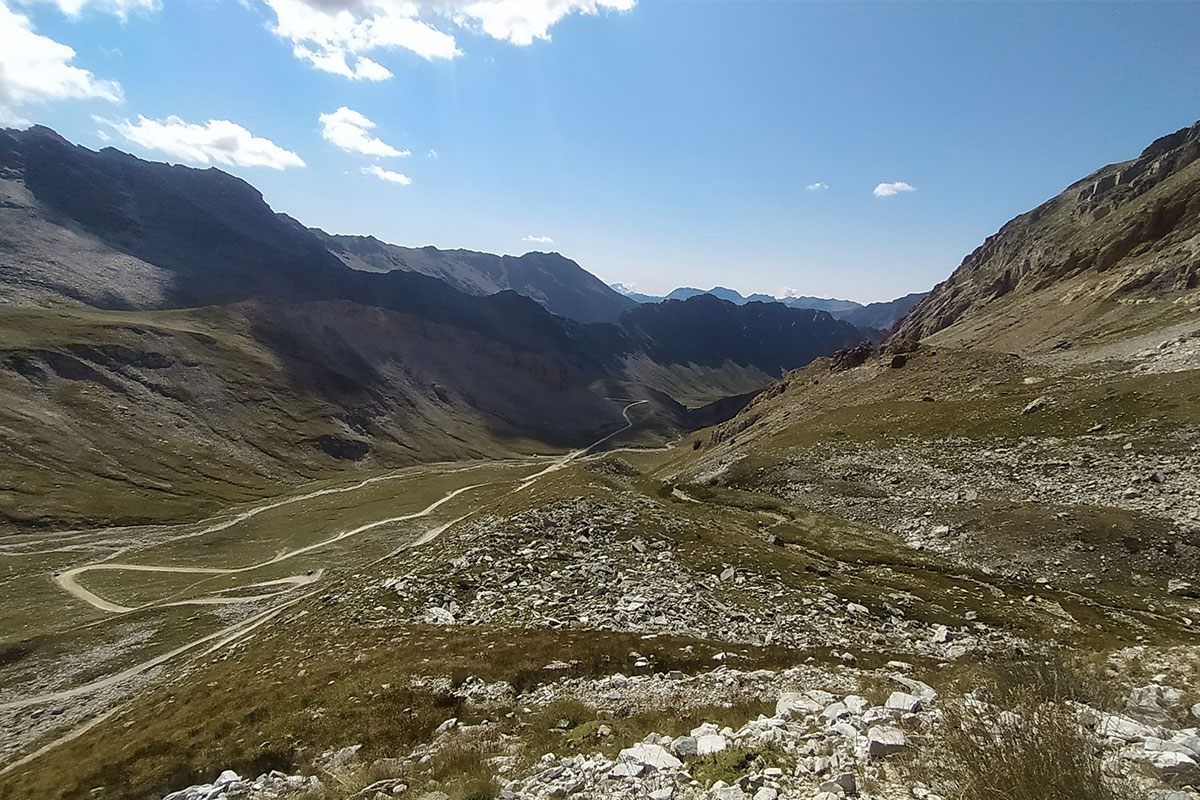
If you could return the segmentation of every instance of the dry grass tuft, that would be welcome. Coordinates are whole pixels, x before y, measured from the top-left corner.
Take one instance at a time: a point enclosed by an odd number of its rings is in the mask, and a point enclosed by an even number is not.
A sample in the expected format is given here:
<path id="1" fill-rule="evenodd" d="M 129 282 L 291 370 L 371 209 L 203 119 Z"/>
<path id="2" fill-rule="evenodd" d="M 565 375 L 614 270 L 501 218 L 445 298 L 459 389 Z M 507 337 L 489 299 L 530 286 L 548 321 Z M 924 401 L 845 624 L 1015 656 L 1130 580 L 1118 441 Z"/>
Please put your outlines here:
<path id="1" fill-rule="evenodd" d="M 1049 699 L 1036 687 L 1026 685 L 999 689 L 993 687 L 960 701 L 947 701 L 943 706 L 943 724 L 930 745 L 920 750 L 909 764 L 914 776 L 949 800 L 1132 800 L 1133 796 L 1123 784 L 1104 775 L 1097 745 L 1080 724 L 1075 708 L 1063 700 Z"/>

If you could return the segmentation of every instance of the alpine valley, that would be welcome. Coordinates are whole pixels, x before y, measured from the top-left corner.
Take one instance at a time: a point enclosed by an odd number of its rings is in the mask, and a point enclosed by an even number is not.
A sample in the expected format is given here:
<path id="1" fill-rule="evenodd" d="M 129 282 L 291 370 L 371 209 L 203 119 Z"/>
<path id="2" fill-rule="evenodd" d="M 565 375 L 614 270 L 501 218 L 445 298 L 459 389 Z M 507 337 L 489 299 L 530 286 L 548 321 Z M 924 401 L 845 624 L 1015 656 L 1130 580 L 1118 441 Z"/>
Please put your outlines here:
<path id="1" fill-rule="evenodd" d="M 1200 122 L 1155 141 L 1132 160 L 1102 168 L 999 229 L 932 290 L 882 304 L 680 288 L 665 298 L 625 295 L 557 252 L 502 256 L 326 233 L 272 210 L 254 187 L 220 170 L 169 165 L 72 144 L 44 126 L 0 133 L 0 798 L 325 799 L 648 798 L 652 800 L 1196 798 L 1200 765 Z"/>

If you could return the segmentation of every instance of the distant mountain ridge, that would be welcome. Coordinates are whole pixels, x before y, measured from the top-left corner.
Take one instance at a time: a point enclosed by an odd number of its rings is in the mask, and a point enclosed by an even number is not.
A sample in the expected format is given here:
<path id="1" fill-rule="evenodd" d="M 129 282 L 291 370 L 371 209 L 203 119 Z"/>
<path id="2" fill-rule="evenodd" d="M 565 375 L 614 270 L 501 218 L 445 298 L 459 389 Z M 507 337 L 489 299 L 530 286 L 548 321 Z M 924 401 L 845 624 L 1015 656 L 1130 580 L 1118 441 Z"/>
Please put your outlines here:
<path id="1" fill-rule="evenodd" d="M 434 277 L 467 294 L 484 295 L 513 290 L 538 302 L 553 313 L 581 322 L 614 322 L 636 302 L 612 289 L 572 260 L 557 253 L 532 252 L 519 256 L 503 256 L 461 249 L 441 250 L 431 246 L 416 248 L 386 243 L 371 236 L 332 235 L 315 228 L 309 228 L 332 253 L 350 268 L 373 272 L 409 271 Z"/>
<path id="2" fill-rule="evenodd" d="M 837 319 L 845 320 L 857 327 L 883 332 L 875 335 L 880 337 L 896 324 L 906 313 L 929 293 L 913 293 L 891 301 L 873 303 L 866 305 L 850 300 L 804 296 L 789 296 L 780 298 L 760 293 L 743 296 L 738 291 L 720 286 L 705 290 L 689 287 L 680 287 L 664 296 L 655 296 L 634 292 L 618 283 L 610 284 L 611 288 L 629 298 L 643 304 L 660 303 L 666 300 L 682 300 L 701 295 L 711 295 L 738 305 L 754 302 L 781 304 L 791 308 L 811 309 L 825 311 Z"/>

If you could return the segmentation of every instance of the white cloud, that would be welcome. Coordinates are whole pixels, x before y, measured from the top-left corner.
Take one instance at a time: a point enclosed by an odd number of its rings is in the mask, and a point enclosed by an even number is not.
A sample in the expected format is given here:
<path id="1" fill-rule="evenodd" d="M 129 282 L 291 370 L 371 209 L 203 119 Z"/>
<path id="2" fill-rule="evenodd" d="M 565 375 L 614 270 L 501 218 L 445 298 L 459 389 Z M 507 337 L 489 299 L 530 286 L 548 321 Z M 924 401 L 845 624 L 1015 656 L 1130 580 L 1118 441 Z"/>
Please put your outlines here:
<path id="1" fill-rule="evenodd" d="M 799 290 L 786 286 L 781 288 L 778 297 L 783 298 L 790 298 L 803 296 Z"/>
<path id="2" fill-rule="evenodd" d="M 35 32 L 28 17 L 9 8 L 5 0 L 0 0 L 0 105 L 0 118 L 12 122 L 24 122 L 18 113 L 20 108 L 33 104 L 66 99 L 98 99 L 114 102 L 122 101 L 122 90 L 117 82 L 99 79 L 87 70 L 70 65 L 76 54 L 72 48 Z"/>
<path id="3" fill-rule="evenodd" d="M 553 244 L 553 239 L 548 236 L 543 236 L 525 235 L 521 241 L 523 242 L 541 244 Z"/>
<path id="4" fill-rule="evenodd" d="M 828 189 L 828 185 L 822 182 L 817 182 L 810 184 L 805 187 L 807 191 L 818 191 Z"/>
<path id="5" fill-rule="evenodd" d="M 322 70 L 353 79 L 384 80 L 393 73 L 364 55 L 379 50 L 406 49 L 428 60 L 451 59 L 462 54 L 454 35 L 445 31 L 446 27 L 481 31 L 492 38 L 526 46 L 536 39 L 549 39 L 549 28 L 571 13 L 595 14 L 602 10 L 630 10 L 637 0 L 264 0 L 275 14 L 274 33 L 292 42 L 294 54 Z M 54 0 L 58 2 L 81 2 L 77 0 Z"/>
<path id="6" fill-rule="evenodd" d="M 362 169 L 363 173 L 373 175 L 384 181 L 405 185 L 410 185 L 412 182 L 409 177 L 401 173 L 388 170 L 376 165 L 371 165 Z"/>
<path id="7" fill-rule="evenodd" d="M 358 80 L 382 81 L 392 76 L 391 71 L 364 55 L 375 50 L 406 49 L 428 60 L 452 58 L 460 54 L 453 36 L 442 32 L 418 19 L 419 5 L 408 0 L 265 0 L 276 16 L 275 34 L 292 42 L 294 55 L 309 62 L 318 69 Z"/>
<path id="8" fill-rule="evenodd" d="M 127 18 L 131 12 L 138 13 L 157 11 L 160 7 L 160 0 L 36 0 L 54 5 L 63 13 L 71 17 L 78 17 L 86 7 L 94 7 L 100 10 L 114 14 L 123 19 Z"/>
<path id="9" fill-rule="evenodd" d="M 428 158 L 433 159 L 439 159 L 439 155 L 436 149 L 430 148 L 427 154 Z"/>
<path id="10" fill-rule="evenodd" d="M 148 149 L 160 151 L 184 161 L 201 164 L 215 164 L 242 166 L 261 166 L 277 169 L 306 166 L 297 154 L 283 148 L 264 138 L 257 137 L 243 127 L 227 120 L 211 120 L 203 125 L 188 123 L 176 116 L 170 116 L 161 121 L 148 119 L 139 115 L 137 124 L 124 120 L 108 123 L 128 140 Z"/>
<path id="11" fill-rule="evenodd" d="M 596 14 L 600 9 L 626 11 L 633 8 L 635 0 L 451 0 L 447 3 L 425 3 L 432 6 L 443 5 L 452 8 L 451 17 L 459 25 L 478 24 L 484 32 L 496 39 L 505 40 L 517 45 L 530 45 L 534 39 L 549 39 L 549 27 L 571 13 Z"/>
<path id="12" fill-rule="evenodd" d="M 380 157 L 407 157 L 411 153 L 407 150 L 400 151 L 368 133 L 377 125 L 360 113 L 343 106 L 331 113 L 320 115 L 319 120 L 322 126 L 322 137 L 347 152 Z"/>
<path id="13" fill-rule="evenodd" d="M 873 191 L 874 197 L 889 197 L 902 192 L 912 192 L 916 191 L 914 187 L 907 183 L 903 182 L 893 182 L 889 183 L 881 183 L 877 185 Z"/>

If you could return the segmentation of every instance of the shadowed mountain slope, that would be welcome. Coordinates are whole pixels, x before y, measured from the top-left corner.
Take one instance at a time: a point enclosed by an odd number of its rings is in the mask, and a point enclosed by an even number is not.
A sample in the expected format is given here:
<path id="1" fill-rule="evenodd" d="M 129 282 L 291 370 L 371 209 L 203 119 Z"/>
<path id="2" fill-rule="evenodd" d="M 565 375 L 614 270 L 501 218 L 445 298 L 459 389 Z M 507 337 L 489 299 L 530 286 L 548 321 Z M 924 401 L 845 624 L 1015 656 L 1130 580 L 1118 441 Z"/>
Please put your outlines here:
<path id="1" fill-rule="evenodd" d="M 840 312 L 835 315 L 840 319 L 862 329 L 868 328 L 885 332 L 890 330 L 927 296 L 928 292 L 909 294 L 891 301 L 874 303 L 844 312 Z"/>
<path id="2" fill-rule="evenodd" d="M 692 363 L 716 367 L 726 360 L 773 374 L 804 364 L 819 356 L 860 343 L 865 337 L 850 324 L 836 320 L 827 313 L 808 309 L 791 309 L 776 303 L 750 303 L 735 305 L 705 292 L 683 301 L 671 300 L 658 304 L 645 304 L 630 310 L 621 318 L 623 327 L 644 337 L 646 351 L 657 361 L 669 363 Z"/>

